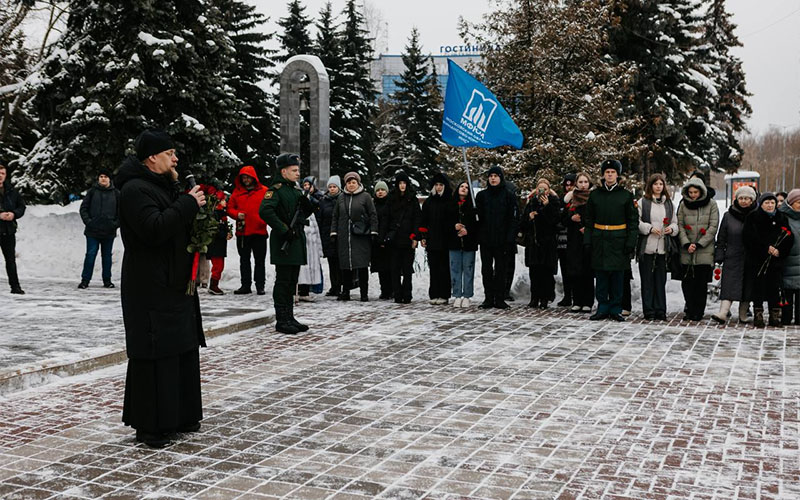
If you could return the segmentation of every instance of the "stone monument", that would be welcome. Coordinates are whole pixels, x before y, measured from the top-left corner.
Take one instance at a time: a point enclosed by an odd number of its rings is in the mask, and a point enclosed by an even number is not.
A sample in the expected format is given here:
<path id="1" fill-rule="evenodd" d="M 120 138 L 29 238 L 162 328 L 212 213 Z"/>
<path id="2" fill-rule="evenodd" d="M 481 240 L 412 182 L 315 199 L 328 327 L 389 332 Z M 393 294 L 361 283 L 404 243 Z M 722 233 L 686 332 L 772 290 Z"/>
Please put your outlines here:
<path id="1" fill-rule="evenodd" d="M 280 152 L 300 153 L 300 93 L 308 90 L 310 99 L 309 107 L 310 113 L 310 159 L 302 159 L 309 162 L 310 173 L 318 179 L 318 186 L 326 186 L 330 175 L 330 129 L 329 100 L 329 77 L 326 69 L 318 57 L 310 55 L 295 55 L 287 61 L 280 78 Z"/>

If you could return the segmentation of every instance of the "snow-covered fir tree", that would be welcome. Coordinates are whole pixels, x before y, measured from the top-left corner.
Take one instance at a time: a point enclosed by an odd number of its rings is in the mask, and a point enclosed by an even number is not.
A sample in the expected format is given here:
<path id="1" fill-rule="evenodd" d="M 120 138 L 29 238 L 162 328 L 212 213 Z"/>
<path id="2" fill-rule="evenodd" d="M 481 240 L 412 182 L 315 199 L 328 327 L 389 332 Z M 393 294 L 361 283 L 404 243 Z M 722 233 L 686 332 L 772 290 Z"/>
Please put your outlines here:
<path id="1" fill-rule="evenodd" d="M 276 59 L 283 63 L 293 56 L 303 54 L 311 54 L 312 42 L 308 29 L 312 22 L 305 12 L 306 7 L 302 4 L 300 0 L 293 0 L 288 3 L 288 12 L 287 16 L 278 20 L 279 29 L 278 36 L 282 50 L 280 54 Z"/>
<path id="2" fill-rule="evenodd" d="M 234 63 L 230 69 L 230 84 L 236 96 L 243 104 L 243 119 L 240 127 L 226 136 L 226 142 L 242 164 L 254 165 L 259 173 L 266 176 L 271 174 L 271 168 L 278 153 L 280 141 L 276 94 L 264 90 L 259 84 L 265 80 L 274 80 L 275 76 L 273 57 L 277 51 L 265 47 L 275 34 L 263 31 L 267 20 L 262 14 L 256 12 L 254 6 L 239 0 L 213 0 L 221 15 L 221 27 L 230 36 L 235 54 Z M 238 169 L 234 169 L 227 177 L 231 177 L 238 173 Z"/>
<path id="3" fill-rule="evenodd" d="M 239 162 L 225 144 L 224 136 L 241 127 L 241 103 L 236 97 L 227 72 L 235 61 L 231 40 L 219 24 L 219 13 L 208 0 L 165 0 L 158 2 L 141 0 L 120 4 L 87 0 L 76 0 L 70 4 L 71 10 L 65 31 L 40 73 L 41 84 L 35 102 L 44 135 L 21 164 L 22 175 L 17 178 L 18 185 L 36 198 L 62 202 L 71 193 L 79 193 L 87 187 L 99 168 L 115 169 L 132 149 L 135 137 L 145 128 L 161 128 L 170 133 L 176 142 L 180 168 L 191 168 L 198 174 L 211 176 L 217 171 L 231 168 Z"/>
<path id="4" fill-rule="evenodd" d="M 389 96 L 388 112 L 381 127 L 381 139 L 378 154 L 381 160 L 382 173 L 384 177 L 390 177 L 401 167 L 418 186 L 425 186 L 434 173 L 440 169 L 437 159 L 442 145 L 441 138 L 441 112 L 439 107 L 441 100 L 435 75 L 431 75 L 430 68 L 434 64 L 421 51 L 418 31 L 415 27 L 412 31 L 402 57 L 405 69 L 396 83 L 398 91 Z"/>
<path id="5" fill-rule="evenodd" d="M 538 175 L 546 175 L 555 181 L 566 173 L 584 169 L 594 173 L 594 166 L 609 156 L 618 157 L 630 154 L 633 148 L 626 144 L 620 130 L 627 118 L 617 116 L 620 97 L 631 76 L 627 64 L 615 64 L 605 55 L 607 48 L 606 28 L 612 21 L 606 2 L 591 0 L 564 3 L 548 0 L 520 0 L 507 4 L 486 16 L 480 25 L 464 27 L 464 35 L 474 43 L 484 46 L 484 54 L 475 74 L 492 90 L 520 128 L 524 137 L 523 149 L 516 151 L 505 148 L 486 150 L 471 147 L 469 154 L 473 166 L 501 163 L 521 189 L 530 188 Z"/>
<path id="6" fill-rule="evenodd" d="M 340 41 L 342 49 L 341 66 L 337 84 L 330 92 L 339 94 L 335 99 L 343 104 L 341 128 L 342 138 L 339 149 L 342 155 L 337 169 L 331 168 L 331 174 L 343 175 L 348 171 L 357 171 L 367 184 L 380 172 L 375 149 L 377 142 L 377 129 L 373 120 L 377 111 L 376 98 L 377 94 L 369 72 L 372 50 L 368 33 L 364 27 L 364 19 L 354 0 L 348 0 L 342 15 L 343 23 L 340 32 Z"/>

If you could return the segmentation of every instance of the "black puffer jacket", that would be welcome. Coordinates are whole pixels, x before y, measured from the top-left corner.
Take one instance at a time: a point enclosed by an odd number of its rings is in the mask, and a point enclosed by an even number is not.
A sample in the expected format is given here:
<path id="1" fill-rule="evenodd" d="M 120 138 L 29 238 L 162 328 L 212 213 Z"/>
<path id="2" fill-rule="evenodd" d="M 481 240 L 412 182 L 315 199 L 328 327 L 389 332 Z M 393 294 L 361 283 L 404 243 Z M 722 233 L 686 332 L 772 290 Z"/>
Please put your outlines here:
<path id="1" fill-rule="evenodd" d="M 116 237 L 116 231 L 119 226 L 119 192 L 112 183 L 107 187 L 103 187 L 96 183 L 88 192 L 80 207 L 80 214 L 85 226 L 84 234 L 89 237 L 101 239 Z"/>
<path id="2" fill-rule="evenodd" d="M 431 180 L 431 190 L 429 196 L 422 205 L 422 211 L 420 227 L 420 237 L 425 240 L 427 250 L 432 250 L 436 251 L 448 249 L 447 241 L 450 230 L 454 229 L 448 223 L 448 218 L 447 213 L 452 202 L 452 189 L 449 180 L 443 173 L 437 172 Z M 441 194 L 437 194 L 433 187 L 436 183 L 440 183 L 444 184 L 444 189 Z"/>
<path id="3" fill-rule="evenodd" d="M 132 359 L 157 359 L 179 354 L 205 344 L 198 295 L 188 296 L 185 292 L 190 278 L 193 256 L 187 251 L 192 223 L 199 209 L 194 197 L 179 193 L 178 185 L 166 177 L 152 173 L 134 157 L 128 157 L 122 166 L 116 180 L 120 190 L 120 225 L 122 238 L 125 248 L 122 266 L 121 299 L 128 357 Z"/>
<path id="4" fill-rule="evenodd" d="M 518 207 L 515 195 L 505 186 L 505 182 L 501 181 L 500 185 L 494 186 L 489 185 L 476 196 L 477 213 L 479 218 L 479 244 L 491 247 L 499 247 L 506 246 L 510 249 L 514 244 L 514 238 L 517 225 Z"/>
<path id="5" fill-rule="evenodd" d="M 3 190 L 0 194 L 0 212 L 14 212 L 14 221 L 8 221 L 0 220 L 0 234 L 15 234 L 17 226 L 17 219 L 21 218 L 25 212 L 26 206 L 23 199 L 19 193 L 10 183 L 7 177 L 3 186 Z"/>
<path id="6" fill-rule="evenodd" d="M 479 238 L 478 231 L 479 227 L 475 208 L 472 202 L 472 198 L 469 194 L 463 201 L 457 195 L 452 199 L 448 205 L 448 221 L 447 242 L 448 250 L 477 251 Z M 455 223 L 460 223 L 464 225 L 467 231 L 467 236 L 459 237 L 455 227 Z"/>
<path id="7" fill-rule="evenodd" d="M 330 237 L 334 209 L 341 192 L 335 196 L 326 193 L 319 201 L 319 208 L 316 214 L 318 224 L 323 248 L 323 256 L 328 258 L 337 256 L 337 247 Z"/>
<path id="8" fill-rule="evenodd" d="M 412 241 L 418 239 L 421 214 L 420 204 L 409 182 L 405 195 L 401 195 L 396 186 L 389 195 L 387 215 L 381 223 L 380 239 L 385 242 L 387 247 L 402 248 L 411 248 Z"/>

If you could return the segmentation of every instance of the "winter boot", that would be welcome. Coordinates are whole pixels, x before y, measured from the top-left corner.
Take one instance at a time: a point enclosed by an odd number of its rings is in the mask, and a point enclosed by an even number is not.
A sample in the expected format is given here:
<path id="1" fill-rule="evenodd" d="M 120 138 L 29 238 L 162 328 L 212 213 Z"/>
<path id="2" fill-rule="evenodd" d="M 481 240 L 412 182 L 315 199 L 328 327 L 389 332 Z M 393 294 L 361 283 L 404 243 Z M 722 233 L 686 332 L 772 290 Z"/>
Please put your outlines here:
<path id="1" fill-rule="evenodd" d="M 338 301 L 349 301 L 350 299 L 350 291 L 348 290 L 346 291 L 342 291 L 338 297 L 337 298 Z"/>
<path id="2" fill-rule="evenodd" d="M 756 328 L 761 328 L 765 327 L 764 316 L 764 311 L 763 307 L 754 307 L 754 318 L 753 323 Z"/>
<path id="3" fill-rule="evenodd" d="M 304 332 L 309 330 L 309 327 L 307 325 L 303 324 L 296 320 L 293 314 L 293 306 L 289 308 L 289 316 L 291 325 L 293 325 L 298 331 L 299 332 Z"/>
<path id="4" fill-rule="evenodd" d="M 222 295 L 225 293 L 219 287 L 219 280 L 217 279 L 211 278 L 210 283 L 209 290 L 209 294 L 216 295 Z"/>
<path id="5" fill-rule="evenodd" d="M 277 332 L 292 335 L 298 334 L 299 330 L 291 321 L 291 311 L 290 307 L 275 304 L 276 321 L 275 328 Z"/>
<path id="6" fill-rule="evenodd" d="M 776 327 L 779 328 L 783 326 L 781 320 L 781 312 L 782 312 L 780 307 L 776 308 L 770 308 L 769 320 L 768 325 L 772 327 Z"/>
<path id="7" fill-rule="evenodd" d="M 715 314 L 711 314 L 711 319 L 721 324 L 725 324 L 727 320 L 730 309 L 733 301 L 727 300 L 722 300 L 720 303 L 720 307 L 719 311 Z"/>
<path id="8" fill-rule="evenodd" d="M 77 288 L 80 289 L 84 289 L 88 288 L 89 282 L 85 281 L 81 281 L 78 286 Z"/>
<path id="9" fill-rule="evenodd" d="M 251 288 L 248 284 L 248 286 L 242 285 L 241 287 L 233 292 L 236 295 L 242 295 L 251 294 L 252 292 Z"/>
<path id="10" fill-rule="evenodd" d="M 739 304 L 739 315 L 738 313 L 740 323 L 745 323 L 749 322 L 748 316 L 749 308 L 749 303 L 740 301 Z"/>

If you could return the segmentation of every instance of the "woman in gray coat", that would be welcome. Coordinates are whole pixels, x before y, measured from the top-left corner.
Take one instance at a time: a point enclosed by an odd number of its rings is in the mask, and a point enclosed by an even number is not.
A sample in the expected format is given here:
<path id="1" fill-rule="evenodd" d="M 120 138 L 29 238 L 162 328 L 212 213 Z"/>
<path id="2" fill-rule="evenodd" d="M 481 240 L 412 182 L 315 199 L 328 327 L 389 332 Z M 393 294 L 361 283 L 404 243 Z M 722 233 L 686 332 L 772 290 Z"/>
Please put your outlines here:
<path id="1" fill-rule="evenodd" d="M 331 239 L 336 242 L 340 267 L 342 271 L 342 292 L 337 300 L 350 300 L 349 290 L 355 274 L 357 273 L 362 303 L 368 301 L 368 290 L 369 276 L 368 267 L 370 263 L 373 239 L 377 239 L 378 229 L 378 222 L 377 213 L 371 197 L 365 190 L 357 173 L 349 171 L 344 178 L 345 188 L 338 198 L 334 209 L 331 227 Z"/>
<path id="2" fill-rule="evenodd" d="M 743 323 L 747 321 L 747 315 L 749 302 L 743 300 L 743 296 L 745 265 L 745 248 L 742 234 L 746 216 L 755 209 L 756 194 L 754 189 L 748 186 L 742 186 L 736 190 L 734 203 L 728 210 L 724 216 L 718 234 L 715 250 L 715 262 L 722 265 L 722 274 L 719 311 L 710 317 L 721 324 L 726 323 L 733 301 L 739 301 L 739 321 Z"/>
<path id="3" fill-rule="evenodd" d="M 783 273 L 783 286 L 784 302 L 781 320 L 784 325 L 790 325 L 794 316 L 795 325 L 800 325 L 800 237 L 795 236 L 791 250 L 784 264 Z M 779 206 L 778 211 L 784 214 L 788 220 L 789 228 L 794 235 L 800 235 L 800 189 L 792 189 L 788 194 L 783 204 Z"/>

